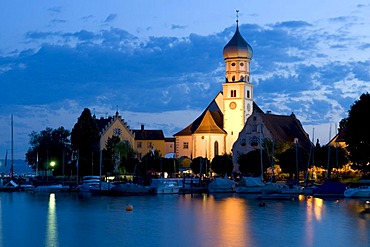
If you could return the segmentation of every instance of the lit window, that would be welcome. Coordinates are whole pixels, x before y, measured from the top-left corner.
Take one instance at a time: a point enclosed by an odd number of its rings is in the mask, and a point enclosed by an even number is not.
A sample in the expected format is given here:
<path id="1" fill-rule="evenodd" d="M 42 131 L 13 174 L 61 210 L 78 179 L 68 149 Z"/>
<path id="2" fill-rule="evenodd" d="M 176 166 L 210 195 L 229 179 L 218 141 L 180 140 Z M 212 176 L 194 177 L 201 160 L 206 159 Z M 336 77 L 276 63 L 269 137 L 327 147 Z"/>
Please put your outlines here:
<path id="1" fill-rule="evenodd" d="M 137 148 L 142 148 L 142 142 L 137 142 Z"/>
<path id="2" fill-rule="evenodd" d="M 152 148 L 152 142 L 147 142 L 147 148 Z"/>

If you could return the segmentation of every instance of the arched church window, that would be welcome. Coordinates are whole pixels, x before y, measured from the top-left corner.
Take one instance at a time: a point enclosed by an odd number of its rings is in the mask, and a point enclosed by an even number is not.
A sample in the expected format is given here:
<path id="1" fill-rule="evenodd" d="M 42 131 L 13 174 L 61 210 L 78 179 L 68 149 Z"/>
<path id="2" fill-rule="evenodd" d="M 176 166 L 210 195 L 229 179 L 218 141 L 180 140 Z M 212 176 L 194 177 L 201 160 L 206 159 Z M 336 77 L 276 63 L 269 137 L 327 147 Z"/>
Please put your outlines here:
<path id="1" fill-rule="evenodd" d="M 214 156 L 220 155 L 219 154 L 219 146 L 218 141 L 215 141 L 214 144 Z"/>
<path id="2" fill-rule="evenodd" d="M 244 81 L 244 76 L 242 74 L 240 77 L 240 81 Z"/>
<path id="3" fill-rule="evenodd" d="M 234 83 L 235 80 L 235 76 L 232 76 L 232 80 Z"/>

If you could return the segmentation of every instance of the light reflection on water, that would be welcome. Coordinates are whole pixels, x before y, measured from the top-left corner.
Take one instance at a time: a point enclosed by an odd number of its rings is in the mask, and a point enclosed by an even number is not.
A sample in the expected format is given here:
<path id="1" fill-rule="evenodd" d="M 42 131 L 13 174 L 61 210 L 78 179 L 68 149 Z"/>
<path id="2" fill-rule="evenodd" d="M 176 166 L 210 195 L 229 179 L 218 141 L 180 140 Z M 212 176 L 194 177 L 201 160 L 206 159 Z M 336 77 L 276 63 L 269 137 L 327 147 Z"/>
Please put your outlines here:
<path id="1" fill-rule="evenodd" d="M 48 212 L 46 226 L 47 224 L 46 231 L 46 245 L 44 246 L 53 246 L 57 247 L 58 245 L 58 230 L 57 225 L 56 206 L 56 196 L 54 193 L 50 193 L 49 197 Z"/>
<path id="2" fill-rule="evenodd" d="M 294 201 L 266 201 L 266 207 L 259 207 L 259 201 L 249 195 L 212 195 L 208 196 L 196 195 L 192 197 L 188 195 L 163 195 L 140 197 L 80 197 L 75 194 L 59 194 L 35 195 L 24 193 L 0 193 L 0 246 L 166 246 L 332 246 L 370 246 L 370 213 L 362 213 L 365 209 L 363 200 L 305 198 Z M 135 209 L 131 212 L 125 212 L 125 206 L 130 203 Z"/>

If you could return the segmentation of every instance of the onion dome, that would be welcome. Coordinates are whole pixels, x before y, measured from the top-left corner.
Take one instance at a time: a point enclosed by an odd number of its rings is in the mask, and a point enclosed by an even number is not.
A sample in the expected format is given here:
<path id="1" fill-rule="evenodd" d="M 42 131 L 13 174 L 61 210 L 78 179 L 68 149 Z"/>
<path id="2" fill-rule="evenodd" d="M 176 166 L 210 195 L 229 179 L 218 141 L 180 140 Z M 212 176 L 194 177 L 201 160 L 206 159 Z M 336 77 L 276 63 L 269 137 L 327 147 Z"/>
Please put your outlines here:
<path id="1" fill-rule="evenodd" d="M 238 28 L 238 24 L 234 35 L 230 41 L 226 44 L 223 50 L 223 53 L 224 59 L 235 58 L 244 58 L 251 59 L 253 55 L 253 51 L 251 46 L 247 43 L 241 35 Z"/>

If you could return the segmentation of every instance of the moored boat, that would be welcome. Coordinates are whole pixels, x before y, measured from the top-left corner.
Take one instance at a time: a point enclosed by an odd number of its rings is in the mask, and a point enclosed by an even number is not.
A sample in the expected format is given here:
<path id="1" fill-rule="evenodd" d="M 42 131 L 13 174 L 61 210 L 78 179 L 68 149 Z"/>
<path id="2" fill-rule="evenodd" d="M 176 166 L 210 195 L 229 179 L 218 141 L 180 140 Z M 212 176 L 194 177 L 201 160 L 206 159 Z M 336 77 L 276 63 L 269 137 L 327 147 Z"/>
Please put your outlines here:
<path id="1" fill-rule="evenodd" d="M 32 188 L 30 188 L 26 190 L 27 192 L 36 193 L 52 193 L 65 192 L 69 192 L 71 187 L 60 184 L 54 184 L 52 185 L 42 185 Z"/>
<path id="2" fill-rule="evenodd" d="M 236 190 L 235 183 L 234 181 L 227 178 L 228 177 L 223 178 L 217 177 L 218 178 L 214 178 L 208 185 L 208 189 L 210 193 L 234 193 Z"/>
<path id="3" fill-rule="evenodd" d="M 347 188 L 344 192 L 344 197 L 351 198 L 370 198 L 370 186 L 361 186 L 357 188 Z"/>
<path id="4" fill-rule="evenodd" d="M 181 180 L 179 179 L 163 178 L 159 178 L 157 179 L 152 179 L 151 184 L 151 188 L 155 189 L 158 194 L 175 194 L 179 193 L 179 192 L 182 187 Z"/>
<path id="5" fill-rule="evenodd" d="M 319 185 L 314 189 L 313 190 L 313 196 L 320 197 L 344 197 L 344 192 L 347 188 L 347 186 L 341 182 L 329 180 L 326 180 L 323 184 Z"/>
<path id="6" fill-rule="evenodd" d="M 262 191 L 266 184 L 265 183 L 261 181 L 260 177 L 241 177 L 239 182 L 236 187 L 236 193 L 245 194 L 249 194 L 249 193 L 253 194 L 257 194 L 262 193 Z"/>

